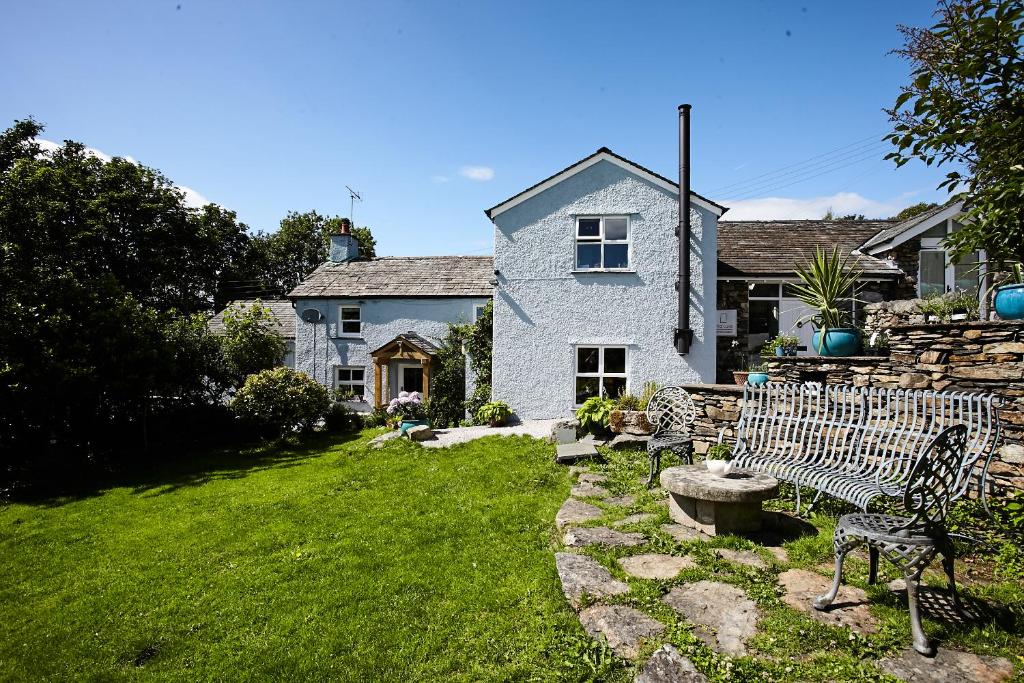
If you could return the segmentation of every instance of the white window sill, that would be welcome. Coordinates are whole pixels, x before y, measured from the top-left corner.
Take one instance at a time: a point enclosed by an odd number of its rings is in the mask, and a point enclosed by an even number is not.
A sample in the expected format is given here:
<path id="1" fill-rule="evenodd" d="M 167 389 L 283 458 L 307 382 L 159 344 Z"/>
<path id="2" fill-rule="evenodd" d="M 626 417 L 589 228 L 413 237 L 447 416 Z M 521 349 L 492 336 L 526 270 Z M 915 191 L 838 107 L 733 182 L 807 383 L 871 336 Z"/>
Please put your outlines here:
<path id="1" fill-rule="evenodd" d="M 339 334 L 332 338 L 338 339 L 355 340 L 363 340 L 363 335 L 359 334 Z"/>
<path id="2" fill-rule="evenodd" d="M 633 269 L 627 269 L 575 269 L 570 272 L 573 274 L 605 274 L 609 273 L 614 274 L 634 274 L 637 272 Z"/>

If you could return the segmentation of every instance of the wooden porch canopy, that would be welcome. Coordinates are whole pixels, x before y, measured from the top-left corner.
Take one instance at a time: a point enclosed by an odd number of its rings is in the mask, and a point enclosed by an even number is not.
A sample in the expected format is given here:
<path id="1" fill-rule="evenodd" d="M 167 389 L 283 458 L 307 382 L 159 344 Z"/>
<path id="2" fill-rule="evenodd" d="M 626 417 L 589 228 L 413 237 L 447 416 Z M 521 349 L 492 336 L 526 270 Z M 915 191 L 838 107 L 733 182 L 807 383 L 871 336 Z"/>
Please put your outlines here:
<path id="1" fill-rule="evenodd" d="M 382 407 L 382 373 L 383 367 L 393 360 L 399 360 L 419 362 L 423 370 L 423 389 L 422 396 L 425 401 L 428 397 L 430 367 L 439 350 L 434 344 L 414 332 L 410 331 L 398 335 L 391 341 L 371 352 L 374 368 L 374 403 L 377 408 Z"/>

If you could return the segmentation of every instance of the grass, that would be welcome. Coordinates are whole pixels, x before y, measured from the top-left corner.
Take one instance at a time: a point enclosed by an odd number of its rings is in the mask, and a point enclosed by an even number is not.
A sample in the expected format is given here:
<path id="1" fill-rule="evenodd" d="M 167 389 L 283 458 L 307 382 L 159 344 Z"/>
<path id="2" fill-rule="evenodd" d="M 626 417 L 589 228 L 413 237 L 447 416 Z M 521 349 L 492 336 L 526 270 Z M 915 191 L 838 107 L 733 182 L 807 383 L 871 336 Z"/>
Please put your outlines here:
<path id="1" fill-rule="evenodd" d="M 548 678 L 560 671 L 576 676 L 559 658 L 586 639 L 561 593 L 552 556 L 553 517 L 570 488 L 566 470 L 553 464 L 551 447 L 529 438 L 487 439 L 444 450 L 426 450 L 396 440 L 378 451 L 365 448 L 370 432 L 344 442 L 324 441 L 296 450 L 211 455 L 165 466 L 143 478 L 85 497 L 4 506 L 0 520 L 0 679 L 119 680 L 289 679 L 294 680 L 459 680 Z"/>

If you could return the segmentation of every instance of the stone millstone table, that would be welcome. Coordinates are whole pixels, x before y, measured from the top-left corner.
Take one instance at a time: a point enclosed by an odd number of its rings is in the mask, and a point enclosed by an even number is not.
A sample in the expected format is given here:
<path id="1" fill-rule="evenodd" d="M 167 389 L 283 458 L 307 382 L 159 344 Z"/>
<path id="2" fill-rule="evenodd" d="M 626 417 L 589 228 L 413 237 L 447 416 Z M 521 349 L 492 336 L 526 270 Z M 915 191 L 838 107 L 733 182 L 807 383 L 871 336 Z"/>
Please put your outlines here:
<path id="1" fill-rule="evenodd" d="M 669 492 L 669 509 L 672 519 L 678 523 L 698 530 L 708 535 L 739 534 L 755 532 L 761 528 L 762 501 L 776 497 L 779 489 L 779 481 L 766 474 L 737 470 L 725 477 L 713 476 L 702 463 L 668 468 L 662 472 L 660 478 L 662 486 Z"/>

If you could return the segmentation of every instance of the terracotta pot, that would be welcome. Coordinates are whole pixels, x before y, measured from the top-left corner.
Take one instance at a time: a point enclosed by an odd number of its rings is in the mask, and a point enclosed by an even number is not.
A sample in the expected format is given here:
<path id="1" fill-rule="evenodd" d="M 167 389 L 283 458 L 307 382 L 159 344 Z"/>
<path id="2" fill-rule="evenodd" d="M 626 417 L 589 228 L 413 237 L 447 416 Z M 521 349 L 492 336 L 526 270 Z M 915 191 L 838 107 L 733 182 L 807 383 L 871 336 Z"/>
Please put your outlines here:
<path id="1" fill-rule="evenodd" d="M 733 371 L 732 375 L 734 379 L 735 384 L 742 386 L 747 383 L 747 379 L 750 373 L 746 371 Z"/>
<path id="2" fill-rule="evenodd" d="M 651 434 L 653 430 L 648 420 L 644 411 L 634 411 L 612 410 L 609 416 L 609 427 L 612 432 L 618 434 L 623 433 L 637 435 L 647 435 Z"/>

